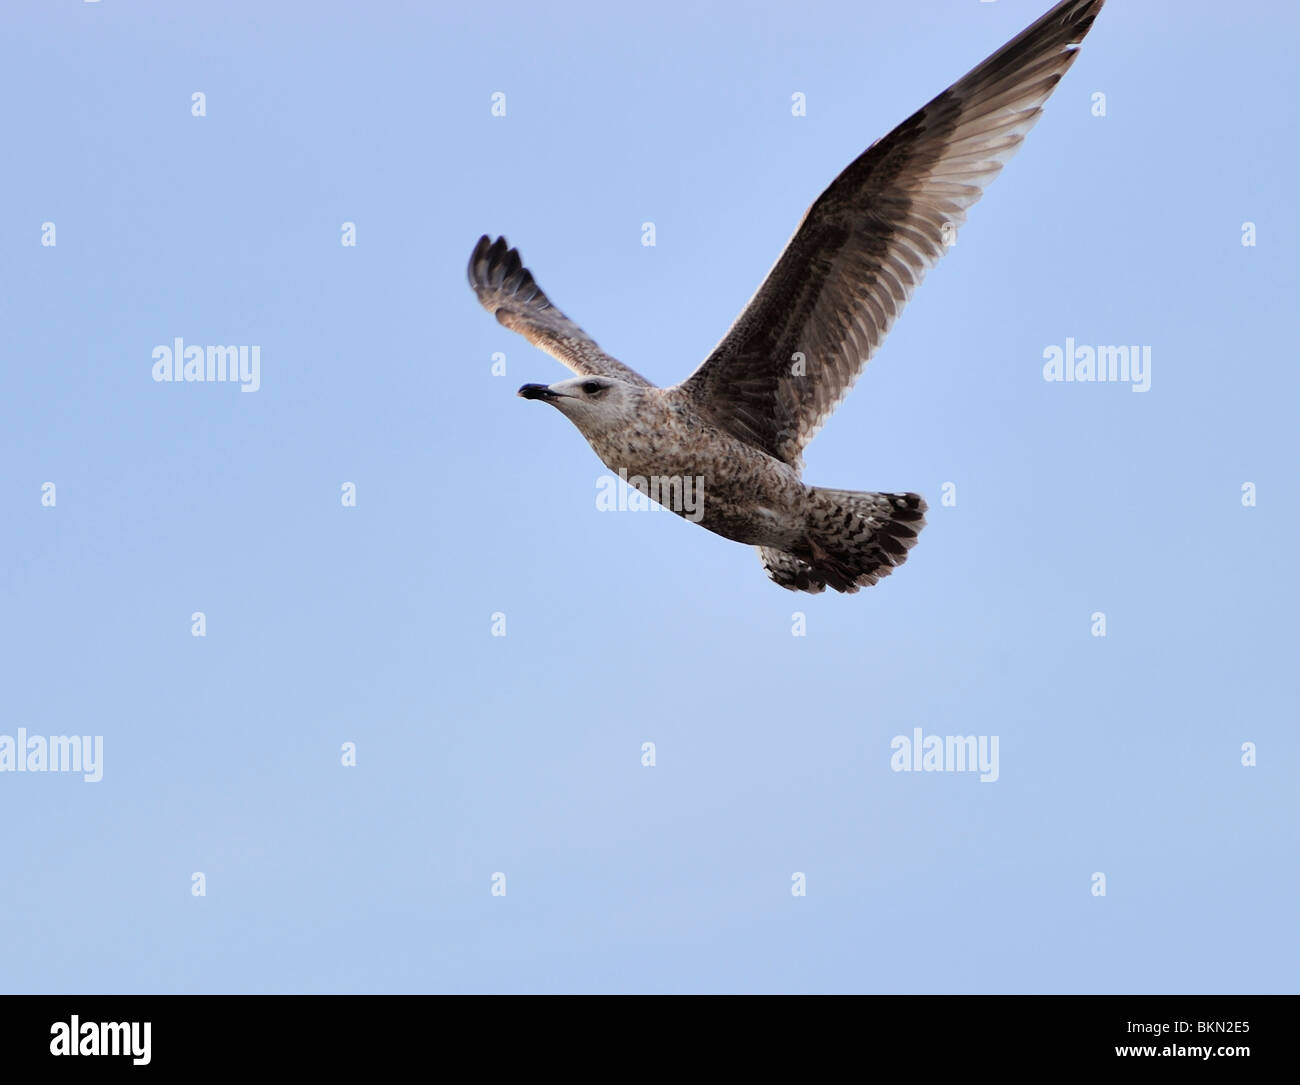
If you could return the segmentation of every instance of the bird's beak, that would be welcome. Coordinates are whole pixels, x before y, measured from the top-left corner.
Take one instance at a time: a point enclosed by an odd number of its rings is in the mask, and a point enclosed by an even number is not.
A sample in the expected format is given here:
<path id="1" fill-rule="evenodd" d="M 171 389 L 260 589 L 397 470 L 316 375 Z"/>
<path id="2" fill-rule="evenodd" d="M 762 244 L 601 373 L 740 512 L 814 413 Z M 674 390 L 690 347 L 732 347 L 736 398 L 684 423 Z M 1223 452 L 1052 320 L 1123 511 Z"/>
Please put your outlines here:
<path id="1" fill-rule="evenodd" d="M 522 385 L 516 394 L 523 398 L 532 400 L 539 399 L 546 401 L 553 401 L 561 396 L 546 385 L 535 383 Z"/>

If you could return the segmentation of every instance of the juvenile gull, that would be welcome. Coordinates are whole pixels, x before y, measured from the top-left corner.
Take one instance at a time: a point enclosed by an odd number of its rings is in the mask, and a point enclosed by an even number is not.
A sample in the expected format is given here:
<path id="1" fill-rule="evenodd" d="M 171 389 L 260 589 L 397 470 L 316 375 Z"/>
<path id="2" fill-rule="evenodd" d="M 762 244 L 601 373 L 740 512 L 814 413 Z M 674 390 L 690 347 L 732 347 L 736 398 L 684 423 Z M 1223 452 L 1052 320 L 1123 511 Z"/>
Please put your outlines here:
<path id="1" fill-rule="evenodd" d="M 857 592 L 903 564 L 925 521 L 926 503 L 919 494 L 855 492 L 808 486 L 801 481 L 803 450 L 862 372 L 928 268 L 937 262 L 969 208 L 1018 148 L 1075 55 L 1105 0 L 1065 0 L 862 154 L 815 200 L 764 282 L 710 356 L 682 383 L 661 389 L 604 352 L 582 329 L 554 307 L 504 238 L 481 237 L 470 258 L 468 276 L 479 300 L 500 321 L 580 375 L 551 385 L 525 384 L 518 395 L 552 403 L 575 424 L 605 464 L 647 493 L 651 480 L 702 479 L 702 510 L 668 506 L 728 539 L 756 546 L 769 578 L 789 590 Z"/>

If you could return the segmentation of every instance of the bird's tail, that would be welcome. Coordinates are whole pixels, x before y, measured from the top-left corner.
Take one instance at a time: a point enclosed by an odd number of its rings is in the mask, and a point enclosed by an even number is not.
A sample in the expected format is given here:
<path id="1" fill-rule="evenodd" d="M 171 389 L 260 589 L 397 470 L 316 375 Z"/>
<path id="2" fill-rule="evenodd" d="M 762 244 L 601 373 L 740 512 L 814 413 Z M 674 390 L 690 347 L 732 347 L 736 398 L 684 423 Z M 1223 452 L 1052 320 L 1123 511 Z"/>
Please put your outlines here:
<path id="1" fill-rule="evenodd" d="M 828 586 L 843 593 L 857 592 L 861 586 L 872 585 L 904 562 L 925 522 L 926 502 L 916 493 L 872 493 L 812 488 L 807 540 L 796 549 L 785 551 L 759 547 L 761 560 L 771 580 L 790 590 L 819 593 Z"/>

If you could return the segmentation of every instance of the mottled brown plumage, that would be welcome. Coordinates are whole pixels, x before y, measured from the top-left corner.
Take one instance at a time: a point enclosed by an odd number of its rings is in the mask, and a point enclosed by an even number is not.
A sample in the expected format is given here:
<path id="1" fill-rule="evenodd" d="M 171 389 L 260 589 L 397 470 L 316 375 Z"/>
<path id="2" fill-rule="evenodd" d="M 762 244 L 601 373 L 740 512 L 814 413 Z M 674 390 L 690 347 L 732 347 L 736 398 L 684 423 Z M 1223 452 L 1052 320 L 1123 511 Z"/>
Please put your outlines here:
<path id="1" fill-rule="evenodd" d="M 829 586 L 846 593 L 875 582 L 904 561 L 924 522 L 925 502 L 917 494 L 874 494 L 809 487 L 800 481 L 803 450 L 862 372 L 914 290 L 952 241 L 968 210 L 1017 149 L 1074 57 L 1105 0 L 1065 0 L 862 154 L 816 199 L 758 291 L 709 357 L 681 384 L 661 390 L 609 355 L 550 302 L 504 239 L 481 238 L 469 261 L 469 279 L 481 302 L 499 321 L 591 380 L 521 388 L 528 398 L 547 398 L 572 419 L 608 466 L 635 476 L 694 475 L 705 479 L 704 526 L 728 538 L 756 545 L 769 577 L 790 590 L 818 592 Z"/>

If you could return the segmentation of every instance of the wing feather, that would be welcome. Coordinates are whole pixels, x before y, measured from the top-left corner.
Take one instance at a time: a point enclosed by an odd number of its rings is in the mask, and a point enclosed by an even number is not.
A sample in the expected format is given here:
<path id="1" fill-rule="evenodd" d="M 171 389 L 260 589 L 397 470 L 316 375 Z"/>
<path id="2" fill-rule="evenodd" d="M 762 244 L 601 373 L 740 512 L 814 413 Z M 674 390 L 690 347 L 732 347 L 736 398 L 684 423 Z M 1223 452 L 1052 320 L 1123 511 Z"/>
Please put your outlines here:
<path id="1" fill-rule="evenodd" d="M 718 425 L 788 463 L 799 467 L 803 450 L 857 379 L 928 269 L 938 261 L 967 211 L 1020 145 L 1069 66 L 1105 0 L 1063 0 L 1039 20 L 867 150 L 845 170 L 812 205 L 769 275 L 715 350 L 678 389 Z M 795 354 L 804 354 L 804 372 L 799 374 Z"/>
<path id="2" fill-rule="evenodd" d="M 519 253 L 500 236 L 493 242 L 485 235 L 480 238 L 471 255 L 467 270 L 469 281 L 483 307 L 495 315 L 499 322 L 560 361 L 578 374 L 610 377 L 644 387 L 652 386 L 647 380 L 603 351 L 590 336 L 552 304 L 523 263 Z"/>

